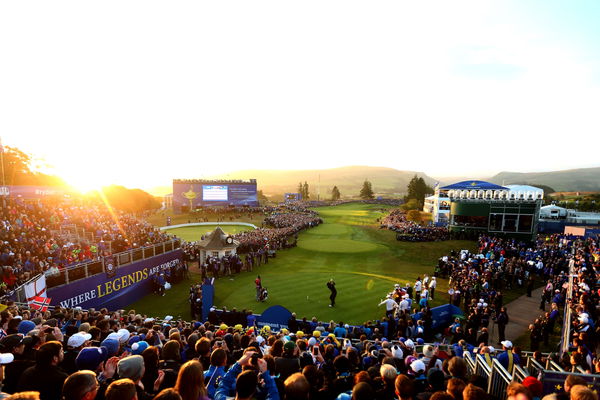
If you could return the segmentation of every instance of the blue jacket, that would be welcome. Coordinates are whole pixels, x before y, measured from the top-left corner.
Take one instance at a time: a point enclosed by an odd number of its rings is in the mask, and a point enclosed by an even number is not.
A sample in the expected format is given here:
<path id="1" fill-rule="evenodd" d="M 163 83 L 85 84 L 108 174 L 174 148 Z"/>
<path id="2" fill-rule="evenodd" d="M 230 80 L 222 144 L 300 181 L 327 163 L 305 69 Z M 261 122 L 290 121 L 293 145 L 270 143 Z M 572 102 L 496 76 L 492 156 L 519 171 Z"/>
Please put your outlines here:
<path id="1" fill-rule="evenodd" d="M 225 370 L 223 366 L 217 367 L 211 365 L 209 369 L 204 372 L 204 381 L 207 388 L 208 396 L 212 399 L 214 399 L 217 388 L 222 378 L 225 374 Z"/>
<path id="2" fill-rule="evenodd" d="M 228 393 L 233 393 L 237 377 L 242 371 L 240 364 L 236 362 L 227 372 L 223 377 L 215 394 L 214 400 L 228 400 Z M 262 377 L 267 394 L 265 400 L 279 400 L 280 398 L 276 385 L 272 377 L 266 372 Z"/>
<path id="3" fill-rule="evenodd" d="M 516 365 L 520 365 L 521 360 L 520 359 L 520 358 L 517 354 L 513 353 L 509 350 L 504 352 L 503 352 L 497 356 L 497 359 L 502 366 L 510 373 L 512 373 L 513 366 Z"/>

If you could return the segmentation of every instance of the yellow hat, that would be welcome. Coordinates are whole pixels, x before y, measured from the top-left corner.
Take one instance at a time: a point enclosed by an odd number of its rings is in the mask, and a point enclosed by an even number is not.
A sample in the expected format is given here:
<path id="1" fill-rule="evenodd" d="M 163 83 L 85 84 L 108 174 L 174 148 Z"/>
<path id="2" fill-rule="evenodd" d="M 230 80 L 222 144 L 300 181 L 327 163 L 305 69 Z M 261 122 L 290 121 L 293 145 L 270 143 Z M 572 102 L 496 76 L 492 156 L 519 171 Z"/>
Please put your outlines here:
<path id="1" fill-rule="evenodd" d="M 289 333 L 288 329 L 284 328 L 282 328 L 281 330 L 280 328 L 280 333 L 285 334 L 283 335 L 287 335 Z"/>
<path id="2" fill-rule="evenodd" d="M 243 326 L 240 324 L 238 324 L 234 326 L 234 330 L 237 331 L 241 331 L 243 330 Z"/>
<path id="3" fill-rule="evenodd" d="M 226 324 L 222 323 L 219 328 L 221 329 L 219 330 L 224 330 L 228 329 L 228 326 Z"/>
<path id="4" fill-rule="evenodd" d="M 304 337 L 304 335 L 303 331 L 297 331 L 296 334 L 297 337 L 300 338 Z"/>
<path id="5" fill-rule="evenodd" d="M 321 332 L 317 330 L 313 331 L 313 337 L 318 338 L 320 338 L 321 334 Z"/>

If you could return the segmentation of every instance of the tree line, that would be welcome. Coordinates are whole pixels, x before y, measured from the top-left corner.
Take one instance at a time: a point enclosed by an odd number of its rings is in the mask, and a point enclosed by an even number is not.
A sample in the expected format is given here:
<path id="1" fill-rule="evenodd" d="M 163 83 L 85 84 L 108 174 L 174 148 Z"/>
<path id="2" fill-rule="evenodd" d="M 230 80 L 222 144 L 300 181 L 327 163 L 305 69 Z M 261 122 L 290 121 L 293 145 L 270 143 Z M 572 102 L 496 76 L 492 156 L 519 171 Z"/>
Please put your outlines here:
<path id="1" fill-rule="evenodd" d="M 426 184 L 423 178 L 415 175 L 408 184 L 407 189 L 407 194 L 404 198 L 405 202 L 409 205 L 410 209 L 422 209 L 425 197 L 434 192 L 433 188 Z M 372 183 L 367 179 L 365 179 L 358 195 L 358 197 L 364 200 L 375 199 L 375 192 Z M 305 183 L 299 182 L 297 189 L 297 192 L 301 195 L 303 200 L 310 200 L 310 189 L 306 180 Z M 334 201 L 341 199 L 342 195 L 338 187 L 334 185 L 331 191 L 331 200 Z"/>

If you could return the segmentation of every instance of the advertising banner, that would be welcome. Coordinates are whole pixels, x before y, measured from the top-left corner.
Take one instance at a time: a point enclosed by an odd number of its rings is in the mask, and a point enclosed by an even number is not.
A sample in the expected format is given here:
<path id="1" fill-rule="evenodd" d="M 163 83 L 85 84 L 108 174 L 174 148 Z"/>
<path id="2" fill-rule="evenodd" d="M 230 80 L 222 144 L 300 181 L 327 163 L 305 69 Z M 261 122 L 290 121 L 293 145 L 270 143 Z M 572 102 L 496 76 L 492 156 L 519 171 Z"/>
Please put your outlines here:
<path id="1" fill-rule="evenodd" d="M 543 372 L 543 376 L 541 380 L 543 384 L 543 394 L 545 395 L 553 393 L 564 393 L 564 382 L 567 376 L 572 374 L 567 372 L 551 371 L 547 370 Z M 582 378 L 586 381 L 588 388 L 596 391 L 600 390 L 600 380 L 598 379 L 598 375 L 591 375 L 575 374 Z"/>
<path id="2" fill-rule="evenodd" d="M 182 253 L 181 248 L 167 253 L 119 267 L 111 278 L 107 278 L 106 274 L 102 273 L 58 287 L 47 289 L 47 296 L 52 298 L 51 306 L 57 306 L 71 308 L 79 306 L 84 309 L 105 307 L 111 310 L 124 308 L 148 294 L 152 292 L 152 276 L 162 271 L 182 266 Z"/>
<path id="3" fill-rule="evenodd" d="M 275 305 L 268 308 L 257 318 L 257 325 L 259 329 L 266 325 L 268 325 L 273 329 L 277 331 L 283 328 L 288 328 L 288 322 L 292 315 L 292 313 L 284 307 L 279 305 Z"/>
<path id="4" fill-rule="evenodd" d="M 57 188 L 52 187 L 32 186 L 15 186 L 0 186 L 0 195 L 5 196 L 15 197 L 19 197 L 25 199 L 33 199 L 46 197 L 51 196 L 61 196 L 65 194 L 64 190 Z"/>
<path id="5" fill-rule="evenodd" d="M 432 317 L 432 328 L 436 329 L 440 327 L 447 327 L 453 320 L 453 315 L 463 315 L 463 312 L 460 308 L 450 304 L 446 304 L 441 306 L 435 307 L 431 309 Z"/>
<path id="6" fill-rule="evenodd" d="M 302 199 L 302 194 L 300 193 L 285 193 L 284 196 L 285 203 L 286 202 L 301 201 Z"/>
<path id="7" fill-rule="evenodd" d="M 185 207 L 188 210 L 206 206 L 222 206 L 226 205 L 239 206 L 258 206 L 257 189 L 256 183 L 238 184 L 233 184 L 224 182 L 211 184 L 195 183 L 173 183 L 173 207 L 178 211 Z"/>

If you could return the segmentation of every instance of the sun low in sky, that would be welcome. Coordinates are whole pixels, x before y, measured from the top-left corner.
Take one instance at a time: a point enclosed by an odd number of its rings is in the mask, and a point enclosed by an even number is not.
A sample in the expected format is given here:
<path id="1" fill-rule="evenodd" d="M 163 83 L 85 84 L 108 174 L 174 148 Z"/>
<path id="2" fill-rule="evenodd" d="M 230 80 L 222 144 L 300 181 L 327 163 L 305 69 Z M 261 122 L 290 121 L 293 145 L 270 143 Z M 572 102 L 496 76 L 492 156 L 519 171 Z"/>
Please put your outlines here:
<path id="1" fill-rule="evenodd" d="M 422 171 L 432 176 L 480 176 L 504 170 L 525 172 L 597 166 L 600 124 L 597 114 L 600 95 L 600 3 L 596 1 L 476 1 L 447 2 L 367 1 L 160 2 L 156 1 L 58 2 L 3 2 L 0 6 L 0 133 L 5 143 L 45 159 L 66 180 L 84 189 L 112 183 L 145 188 L 169 184 L 172 178 L 201 177 L 247 168 L 290 169 L 325 168 L 349 165 L 372 165 Z"/>

